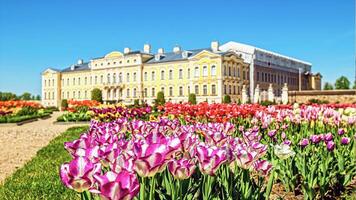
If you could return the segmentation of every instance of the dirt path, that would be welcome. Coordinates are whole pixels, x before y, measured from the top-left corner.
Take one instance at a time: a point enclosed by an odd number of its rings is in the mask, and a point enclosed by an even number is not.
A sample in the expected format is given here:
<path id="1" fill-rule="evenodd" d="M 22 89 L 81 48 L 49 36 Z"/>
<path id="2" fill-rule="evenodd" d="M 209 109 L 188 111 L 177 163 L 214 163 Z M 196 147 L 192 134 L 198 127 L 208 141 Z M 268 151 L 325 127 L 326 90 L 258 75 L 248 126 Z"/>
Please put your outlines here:
<path id="1" fill-rule="evenodd" d="M 37 151 L 48 144 L 51 140 L 70 127 L 76 126 L 78 125 L 54 125 L 53 123 L 56 119 L 62 113 L 58 112 L 53 113 L 51 118 L 45 120 L 41 120 L 19 126 L 0 126 L 0 183 L 4 181 L 5 178 L 13 173 L 17 169 L 21 167 L 34 156 L 35 156 Z"/>

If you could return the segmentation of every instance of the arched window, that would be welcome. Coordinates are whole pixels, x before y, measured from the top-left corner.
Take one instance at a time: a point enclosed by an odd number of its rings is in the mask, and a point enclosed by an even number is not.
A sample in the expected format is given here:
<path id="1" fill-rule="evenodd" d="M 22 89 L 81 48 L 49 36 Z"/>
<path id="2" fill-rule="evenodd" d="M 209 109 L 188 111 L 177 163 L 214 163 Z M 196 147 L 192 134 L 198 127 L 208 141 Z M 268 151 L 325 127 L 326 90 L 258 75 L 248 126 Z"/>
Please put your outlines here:
<path id="1" fill-rule="evenodd" d="M 113 73 L 113 83 L 116 83 L 116 73 Z"/>
<path id="2" fill-rule="evenodd" d="M 194 75 L 195 77 L 199 77 L 199 67 L 195 67 Z"/>
<path id="3" fill-rule="evenodd" d="M 203 75 L 204 77 L 208 75 L 208 73 L 207 66 L 203 66 Z"/>
<path id="4" fill-rule="evenodd" d="M 173 70 L 169 70 L 169 80 L 172 80 L 173 78 Z"/>
<path id="5" fill-rule="evenodd" d="M 110 83 L 110 74 L 107 74 L 107 83 Z"/>
<path id="6" fill-rule="evenodd" d="M 195 94 L 198 95 L 199 93 L 199 86 L 197 85 L 195 85 Z"/>
<path id="7" fill-rule="evenodd" d="M 216 95 L 216 85 L 212 85 L 212 89 L 211 87 L 212 91 L 212 95 Z"/>
<path id="8" fill-rule="evenodd" d="M 216 74 L 216 67 L 217 66 L 213 65 L 211 67 L 211 76 L 215 76 Z"/>
<path id="9" fill-rule="evenodd" d="M 119 83 L 122 83 L 122 73 L 120 71 L 119 76 Z"/>
<path id="10" fill-rule="evenodd" d="M 154 81 L 155 79 L 155 73 L 156 72 L 152 71 L 151 76 L 151 80 Z"/>
<path id="11" fill-rule="evenodd" d="M 161 73 L 161 80 L 164 80 L 164 70 L 162 70 Z"/>

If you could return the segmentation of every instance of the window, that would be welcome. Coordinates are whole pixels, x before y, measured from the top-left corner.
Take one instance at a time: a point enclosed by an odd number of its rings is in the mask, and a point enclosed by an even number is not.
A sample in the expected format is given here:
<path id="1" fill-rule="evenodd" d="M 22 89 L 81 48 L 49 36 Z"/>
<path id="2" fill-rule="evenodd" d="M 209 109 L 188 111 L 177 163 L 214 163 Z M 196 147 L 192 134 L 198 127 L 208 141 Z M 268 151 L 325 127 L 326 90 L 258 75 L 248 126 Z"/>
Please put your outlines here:
<path id="1" fill-rule="evenodd" d="M 162 70 L 161 73 L 161 80 L 164 80 L 164 70 Z"/>
<path id="2" fill-rule="evenodd" d="M 64 99 L 64 92 L 62 92 L 61 98 Z"/>
<path id="3" fill-rule="evenodd" d="M 183 96 L 183 87 L 181 85 L 179 88 L 179 96 Z"/>
<path id="4" fill-rule="evenodd" d="M 212 95 L 216 95 L 216 85 L 212 85 L 212 89 L 211 87 L 212 91 Z"/>
<path id="5" fill-rule="evenodd" d="M 183 69 L 179 69 L 179 79 L 182 79 L 183 77 Z"/>
<path id="6" fill-rule="evenodd" d="M 147 88 L 144 88 L 144 97 L 147 97 L 148 92 Z"/>
<path id="7" fill-rule="evenodd" d="M 52 86 L 54 86 L 54 78 L 52 81 Z"/>
<path id="8" fill-rule="evenodd" d="M 194 75 L 195 77 L 199 77 L 199 67 L 195 67 Z"/>
<path id="9" fill-rule="evenodd" d="M 69 78 L 67 78 L 67 86 L 69 86 Z"/>
<path id="10" fill-rule="evenodd" d="M 161 86 L 161 90 L 164 94 L 164 89 L 166 88 L 162 87 Z"/>
<path id="11" fill-rule="evenodd" d="M 117 91 L 115 88 L 113 91 L 113 98 L 116 99 L 116 95 Z"/>
<path id="12" fill-rule="evenodd" d="M 119 89 L 119 97 L 122 97 L 123 94 L 122 89 Z"/>
<path id="13" fill-rule="evenodd" d="M 45 79 L 44 84 L 46 87 L 47 85 L 47 81 Z"/>
<path id="14" fill-rule="evenodd" d="M 82 98 L 81 97 L 81 94 L 79 90 L 78 92 L 78 99 Z"/>
<path id="15" fill-rule="evenodd" d="M 85 77 L 84 82 L 85 85 L 87 85 L 87 77 Z"/>
<path id="16" fill-rule="evenodd" d="M 190 86 L 187 87 L 188 95 L 190 94 Z"/>
<path id="17" fill-rule="evenodd" d="M 128 83 L 130 80 L 130 75 L 131 74 L 127 73 L 127 79 L 126 77 Z"/>
<path id="18" fill-rule="evenodd" d="M 229 87 L 229 94 L 232 94 L 232 88 L 230 84 Z"/>
<path id="19" fill-rule="evenodd" d="M 44 99 L 47 99 L 47 93 L 45 91 L 44 95 Z"/>
<path id="20" fill-rule="evenodd" d="M 233 65 L 233 76 L 236 77 L 236 69 Z"/>
<path id="21" fill-rule="evenodd" d="M 126 97 L 130 97 L 130 89 L 127 89 L 127 92 Z"/>
<path id="22" fill-rule="evenodd" d="M 152 88 L 151 94 L 153 98 L 154 96 L 155 98 L 155 88 Z"/>
<path id="23" fill-rule="evenodd" d="M 231 76 L 231 66 L 229 66 L 228 69 L 228 75 Z"/>
<path id="24" fill-rule="evenodd" d="M 81 83 L 80 78 L 78 78 L 78 85 L 82 84 Z"/>
<path id="25" fill-rule="evenodd" d="M 133 91 L 133 96 L 135 99 L 136 95 L 136 88 L 134 88 Z"/>
<path id="26" fill-rule="evenodd" d="M 87 91 L 85 91 L 85 96 L 84 96 L 86 100 L 87 98 Z"/>
<path id="27" fill-rule="evenodd" d="M 199 86 L 197 84 L 195 87 L 195 94 L 198 95 L 199 93 Z"/>
<path id="28" fill-rule="evenodd" d="M 151 80 L 154 81 L 155 79 L 155 73 L 156 72 L 152 71 L 151 76 Z"/>
<path id="29" fill-rule="evenodd" d="M 116 83 L 116 73 L 113 73 L 113 83 Z"/>
<path id="30" fill-rule="evenodd" d="M 134 72 L 133 75 L 133 80 L 135 83 L 136 79 L 136 72 Z"/>
<path id="31" fill-rule="evenodd" d="M 187 78 L 190 79 L 190 69 L 188 69 L 187 72 Z"/>
<path id="32" fill-rule="evenodd" d="M 101 75 L 100 80 L 101 85 L 103 82 L 103 75 Z"/>
<path id="33" fill-rule="evenodd" d="M 237 75 L 240 79 L 240 68 L 238 68 L 237 71 Z"/>
<path id="34" fill-rule="evenodd" d="M 233 94 L 236 94 L 236 86 L 233 86 Z"/>
<path id="35" fill-rule="evenodd" d="M 211 67 L 211 76 L 215 76 L 216 74 L 216 66 L 214 65 L 212 66 Z"/>
<path id="36" fill-rule="evenodd" d="M 76 94 L 74 90 L 73 93 L 73 98 L 76 98 Z"/>
<path id="37" fill-rule="evenodd" d="M 67 92 L 67 99 L 69 99 L 69 92 Z"/>
<path id="38" fill-rule="evenodd" d="M 173 96 L 173 87 L 169 87 L 169 96 Z"/>
<path id="39" fill-rule="evenodd" d="M 203 75 L 204 77 L 208 75 L 207 66 L 203 66 Z"/>
<path id="40" fill-rule="evenodd" d="M 224 66 L 224 76 L 228 75 L 227 74 L 227 68 L 225 64 Z"/>
<path id="41" fill-rule="evenodd" d="M 228 86 L 224 85 L 224 94 L 227 94 L 227 87 Z"/>
<path id="42" fill-rule="evenodd" d="M 107 74 L 107 83 L 110 83 L 110 74 Z"/>
<path id="43" fill-rule="evenodd" d="M 257 72 L 257 81 L 261 80 L 260 79 L 260 76 L 259 78 L 260 74 L 261 73 Z"/>
<path id="44" fill-rule="evenodd" d="M 73 78 L 72 84 L 75 85 L 75 78 Z"/>
<path id="45" fill-rule="evenodd" d="M 148 77 L 147 79 L 148 73 L 146 71 L 144 74 L 144 80 L 147 81 Z"/>
<path id="46" fill-rule="evenodd" d="M 119 76 L 119 83 L 122 83 L 122 73 L 120 71 Z"/>
<path id="47" fill-rule="evenodd" d="M 107 92 L 107 97 L 108 99 L 111 98 L 111 93 L 110 88 Z"/>
<path id="48" fill-rule="evenodd" d="M 207 95 L 207 85 L 203 85 L 203 95 Z"/>
<path id="49" fill-rule="evenodd" d="M 169 70 L 169 80 L 172 80 L 173 78 L 173 70 Z"/>

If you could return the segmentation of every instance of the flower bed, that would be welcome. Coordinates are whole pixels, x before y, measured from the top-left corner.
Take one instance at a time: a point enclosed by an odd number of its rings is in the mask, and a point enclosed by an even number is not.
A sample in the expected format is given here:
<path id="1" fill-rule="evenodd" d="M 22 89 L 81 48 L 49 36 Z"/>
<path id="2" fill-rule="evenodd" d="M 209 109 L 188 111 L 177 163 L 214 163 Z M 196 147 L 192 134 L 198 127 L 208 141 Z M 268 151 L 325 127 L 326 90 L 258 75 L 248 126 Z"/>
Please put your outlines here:
<path id="1" fill-rule="evenodd" d="M 0 101 L 0 123 L 16 123 L 26 121 L 32 119 L 42 118 L 50 116 L 52 112 L 52 110 L 42 108 L 40 104 L 35 102 L 27 101 Z"/>
<path id="2" fill-rule="evenodd" d="M 347 194 L 346 187 L 356 176 L 356 134 L 356 105 L 339 106 L 335 105 L 271 106 L 267 107 L 256 105 L 200 104 L 196 105 L 182 104 L 166 104 L 163 115 L 156 118 L 148 118 L 155 121 L 145 121 L 126 116 L 116 115 L 117 110 L 106 110 L 104 114 L 111 117 L 91 121 L 90 129 L 77 140 L 65 144 L 65 148 L 72 156 L 73 160 L 61 166 L 60 175 L 62 182 L 68 187 L 80 193 L 83 199 L 99 197 L 110 199 L 166 199 L 268 199 L 274 184 L 281 185 L 283 192 L 294 196 L 303 195 L 305 199 L 328 198 Z M 98 110 L 97 116 L 101 115 L 104 110 Z"/>

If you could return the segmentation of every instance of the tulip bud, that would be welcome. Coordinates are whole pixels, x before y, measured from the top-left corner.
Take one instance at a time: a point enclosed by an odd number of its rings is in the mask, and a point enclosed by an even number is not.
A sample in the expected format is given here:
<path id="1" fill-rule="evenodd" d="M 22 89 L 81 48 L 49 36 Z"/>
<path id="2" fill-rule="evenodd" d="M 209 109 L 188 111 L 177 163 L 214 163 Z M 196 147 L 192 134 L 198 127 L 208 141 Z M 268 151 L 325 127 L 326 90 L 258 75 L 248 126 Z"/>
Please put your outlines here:
<path id="1" fill-rule="evenodd" d="M 338 130 L 338 134 L 341 135 L 345 134 L 345 129 L 341 128 L 339 129 Z"/>
<path id="2" fill-rule="evenodd" d="M 309 140 L 305 138 L 303 139 L 299 142 L 299 145 L 304 148 L 305 147 L 309 144 Z"/>
<path id="3" fill-rule="evenodd" d="M 326 142 L 329 141 L 330 141 L 334 138 L 333 137 L 332 133 L 328 132 L 330 133 L 325 134 L 324 139 Z"/>
<path id="4" fill-rule="evenodd" d="M 326 146 L 328 151 L 333 151 L 335 147 L 335 143 L 332 141 L 328 141 Z"/>
<path id="5" fill-rule="evenodd" d="M 350 138 L 346 137 L 342 137 L 341 142 L 342 145 L 346 145 L 350 143 Z"/>

